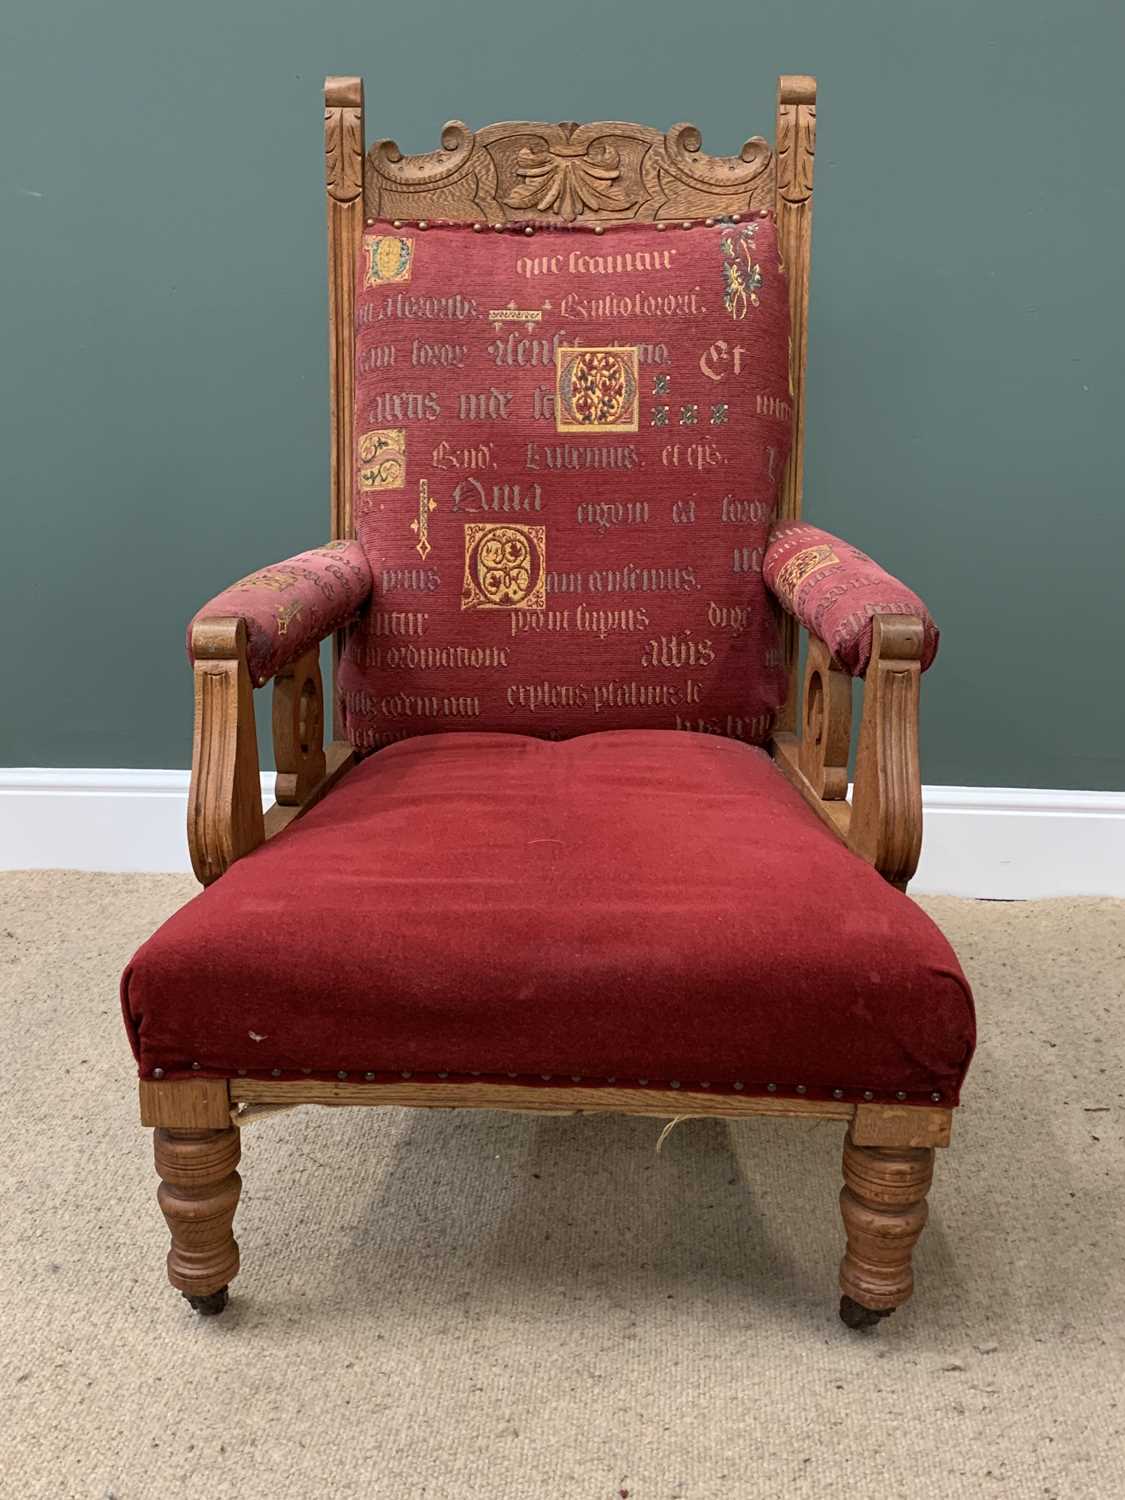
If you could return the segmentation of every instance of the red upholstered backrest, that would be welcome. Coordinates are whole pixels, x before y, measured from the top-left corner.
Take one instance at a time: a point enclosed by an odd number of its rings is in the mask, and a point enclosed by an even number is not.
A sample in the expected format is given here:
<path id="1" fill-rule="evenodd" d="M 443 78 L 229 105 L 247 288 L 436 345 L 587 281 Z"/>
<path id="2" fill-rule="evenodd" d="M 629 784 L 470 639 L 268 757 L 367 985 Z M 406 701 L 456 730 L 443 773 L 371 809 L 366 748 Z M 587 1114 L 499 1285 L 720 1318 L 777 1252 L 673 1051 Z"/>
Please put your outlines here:
<path id="1" fill-rule="evenodd" d="M 414 734 L 455 729 L 508 731 L 554 738 L 613 728 L 679 728 L 762 742 L 786 690 L 776 617 L 762 580 L 762 557 L 791 440 L 788 298 L 771 217 L 732 222 L 555 229 L 371 224 L 364 233 L 356 286 L 355 512 L 357 532 L 373 570 L 373 605 L 348 639 L 340 674 L 347 734 L 360 749 L 375 748 Z"/>

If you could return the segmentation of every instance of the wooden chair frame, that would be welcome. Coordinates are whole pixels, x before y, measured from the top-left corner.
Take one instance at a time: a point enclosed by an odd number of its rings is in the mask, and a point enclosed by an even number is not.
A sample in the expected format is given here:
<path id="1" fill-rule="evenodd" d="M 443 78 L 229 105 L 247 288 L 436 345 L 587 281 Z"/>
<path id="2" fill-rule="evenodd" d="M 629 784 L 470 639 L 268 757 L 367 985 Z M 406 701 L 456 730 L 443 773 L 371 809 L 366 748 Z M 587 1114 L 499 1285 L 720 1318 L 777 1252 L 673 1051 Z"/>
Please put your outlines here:
<path id="1" fill-rule="evenodd" d="M 502 123 L 474 132 L 458 121 L 446 125 L 436 152 L 405 157 L 389 139 L 365 148 L 363 89 L 359 77 L 328 78 L 325 88 L 331 412 L 331 538 L 354 536 L 351 502 L 354 336 L 353 268 L 365 221 L 449 219 L 491 224 L 515 218 L 679 222 L 773 208 L 790 280 L 795 441 L 779 504 L 783 519 L 801 515 L 808 301 L 816 124 L 816 80 L 794 74 L 779 79 L 775 145 L 751 137 L 733 159 L 705 155 L 697 128 L 681 123 L 665 133 L 632 123 Z M 911 1296 L 911 1251 L 924 1224 L 934 1148 L 949 1145 L 952 1111 L 944 1107 L 717 1096 L 701 1091 L 447 1083 L 271 1082 L 234 1078 L 140 1083 L 141 1120 L 154 1129 L 161 1204 L 170 1229 L 169 1278 L 199 1311 L 220 1311 L 239 1261 L 231 1225 L 238 1196 L 239 1125 L 250 1115 L 300 1104 L 433 1107 L 739 1118 L 753 1116 L 836 1120 L 846 1124 L 841 1205 L 848 1242 L 840 1273 L 841 1316 L 853 1327 L 869 1325 Z M 834 834 L 902 890 L 916 867 L 922 837 L 917 718 L 923 622 L 915 617 L 876 617 L 864 698 L 853 799 L 847 800 L 853 683 L 820 640 L 811 637 L 798 696 L 798 626 L 791 616 L 782 617 L 790 688 L 770 747 L 777 765 Z M 321 675 L 315 650 L 281 672 L 274 680 L 273 739 L 277 770 L 276 803 L 263 816 L 245 628 L 238 619 L 207 618 L 194 626 L 195 721 L 188 833 L 195 872 L 205 885 L 265 839 L 276 836 L 325 794 L 359 759 L 342 739 L 338 700 L 333 684 L 333 740 L 324 747 Z M 566 183 L 589 151 L 618 163 L 613 211 L 592 214 Z M 528 152 L 550 172 L 540 211 L 509 204 Z"/>

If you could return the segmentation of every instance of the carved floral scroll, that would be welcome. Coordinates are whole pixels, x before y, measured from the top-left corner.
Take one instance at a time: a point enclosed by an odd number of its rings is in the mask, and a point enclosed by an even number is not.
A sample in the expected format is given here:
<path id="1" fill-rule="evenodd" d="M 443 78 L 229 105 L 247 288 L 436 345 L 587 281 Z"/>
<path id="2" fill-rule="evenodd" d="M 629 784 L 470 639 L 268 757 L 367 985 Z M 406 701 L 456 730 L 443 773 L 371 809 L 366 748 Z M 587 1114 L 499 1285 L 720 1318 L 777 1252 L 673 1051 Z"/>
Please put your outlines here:
<path id="1" fill-rule="evenodd" d="M 499 222 L 532 217 L 571 222 L 587 216 L 604 222 L 721 215 L 774 206 L 773 151 L 760 136 L 748 140 L 737 157 L 710 156 L 701 150 L 701 133 L 691 124 L 676 125 L 667 133 L 625 122 L 574 123 L 514 122 L 491 125 L 475 133 L 461 122 L 451 122 L 443 129 L 441 149 L 424 155 L 404 155 L 392 140 L 377 141 L 367 153 L 365 181 L 366 214 L 370 218 L 440 218 Z"/>

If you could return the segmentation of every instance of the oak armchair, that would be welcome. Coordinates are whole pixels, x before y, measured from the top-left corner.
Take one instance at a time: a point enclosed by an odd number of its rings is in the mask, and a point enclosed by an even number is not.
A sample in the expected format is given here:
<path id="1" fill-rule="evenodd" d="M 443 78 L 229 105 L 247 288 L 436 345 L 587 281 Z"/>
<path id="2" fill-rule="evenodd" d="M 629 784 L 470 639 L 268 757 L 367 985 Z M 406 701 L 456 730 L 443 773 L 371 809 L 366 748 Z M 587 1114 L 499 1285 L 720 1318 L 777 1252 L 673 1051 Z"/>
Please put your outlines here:
<path id="1" fill-rule="evenodd" d="M 633 124 L 446 126 L 438 152 L 406 158 L 387 140 L 365 151 L 361 81 L 326 82 L 332 426 L 332 542 L 243 579 L 202 609 L 189 628 L 196 711 L 187 838 L 203 892 L 136 954 L 121 984 L 126 1025 L 140 1064 L 141 1123 L 154 1127 L 160 1203 L 171 1232 L 168 1278 L 200 1313 L 220 1313 L 239 1262 L 233 1232 L 241 1126 L 252 1115 L 301 1103 L 833 1119 L 845 1125 L 841 1318 L 868 1327 L 908 1298 L 936 1147 L 945 1147 L 974 1040 L 971 994 L 945 940 L 903 893 L 921 850 L 918 691 L 938 638 L 923 602 L 859 551 L 800 521 L 815 105 L 812 78 L 780 79 L 775 147 L 754 137 L 734 159 L 706 157 L 693 126 L 662 133 Z M 262 814 L 252 691 L 272 680 L 276 803 Z M 847 795 L 853 676 L 865 678 L 853 797 Z M 319 644 L 334 640 L 331 740 L 325 745 Z M 802 683 L 796 681 L 800 628 L 810 632 Z"/>

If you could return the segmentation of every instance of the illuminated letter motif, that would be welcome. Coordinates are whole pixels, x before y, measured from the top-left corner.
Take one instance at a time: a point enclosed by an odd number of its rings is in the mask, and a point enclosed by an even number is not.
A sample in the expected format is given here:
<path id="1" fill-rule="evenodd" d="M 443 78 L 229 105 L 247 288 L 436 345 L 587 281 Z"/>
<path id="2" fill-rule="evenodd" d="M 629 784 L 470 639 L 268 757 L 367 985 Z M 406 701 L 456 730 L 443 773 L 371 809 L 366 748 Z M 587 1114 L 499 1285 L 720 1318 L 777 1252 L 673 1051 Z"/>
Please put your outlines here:
<path id="1" fill-rule="evenodd" d="M 424 561 L 432 549 L 428 539 L 428 525 L 430 512 L 436 509 L 437 502 L 429 497 L 427 480 L 423 479 L 419 484 L 418 516 L 410 524 L 410 528 L 417 536 L 416 550 Z"/>
<path id="2" fill-rule="evenodd" d="M 556 399 L 556 428 L 559 433 L 634 432 L 638 431 L 638 352 L 635 347 L 613 348 L 588 348 L 560 347 L 557 352 Z"/>
<path id="3" fill-rule="evenodd" d="M 761 286 L 763 279 L 760 265 L 753 258 L 756 224 L 751 223 L 726 227 L 719 236 L 723 257 L 722 268 L 725 306 L 732 319 L 741 320 L 746 316 L 749 305 L 759 306 L 757 291 Z"/>
<path id="4" fill-rule="evenodd" d="M 802 583 L 814 572 L 839 563 L 839 558 L 829 545 L 821 544 L 797 552 L 787 560 L 778 573 L 776 583 L 778 594 L 792 601 Z"/>
<path id="5" fill-rule="evenodd" d="M 465 523 L 465 568 L 461 609 L 541 609 L 545 607 L 546 585 L 545 526 L 503 525 Z"/>
<path id="6" fill-rule="evenodd" d="M 363 433 L 359 440 L 359 488 L 363 491 L 398 489 L 404 487 L 406 462 L 405 447 L 405 431 L 401 429 L 385 429 Z"/>
<path id="7" fill-rule="evenodd" d="M 414 239 L 409 237 L 376 235 L 364 237 L 365 272 L 364 283 L 368 287 L 391 283 L 402 283 L 410 281 L 414 249 Z"/>

